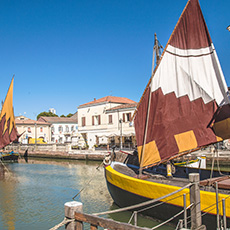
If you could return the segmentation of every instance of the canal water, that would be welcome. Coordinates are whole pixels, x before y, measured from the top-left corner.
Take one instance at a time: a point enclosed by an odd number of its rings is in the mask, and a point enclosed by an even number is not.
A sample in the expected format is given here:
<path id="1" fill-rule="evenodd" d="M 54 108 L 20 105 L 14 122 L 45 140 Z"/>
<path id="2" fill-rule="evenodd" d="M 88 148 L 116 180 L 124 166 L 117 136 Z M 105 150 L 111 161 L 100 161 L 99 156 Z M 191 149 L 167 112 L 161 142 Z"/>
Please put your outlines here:
<path id="1" fill-rule="evenodd" d="M 104 172 L 102 167 L 97 168 L 100 162 L 84 161 L 68 161 L 42 160 L 30 159 L 26 162 L 24 159 L 20 159 L 18 163 L 7 164 L 7 169 L 10 171 L 5 174 L 5 178 L 0 181 L 0 230 L 44 230 L 49 229 L 60 223 L 64 217 L 64 203 L 71 201 L 76 196 L 75 200 L 83 203 L 83 211 L 89 214 L 107 211 L 118 208 L 113 202 L 108 192 L 104 177 Z M 124 212 L 126 213 L 113 214 L 102 217 L 110 218 L 119 221 L 128 222 L 131 216 L 132 212 Z M 160 223 L 146 217 L 138 216 L 138 225 L 150 228 Z M 175 229 L 170 226 L 165 226 L 158 229 L 165 230 Z M 89 229 L 89 226 L 86 225 L 84 229 Z M 64 226 L 58 229 L 65 229 Z"/>

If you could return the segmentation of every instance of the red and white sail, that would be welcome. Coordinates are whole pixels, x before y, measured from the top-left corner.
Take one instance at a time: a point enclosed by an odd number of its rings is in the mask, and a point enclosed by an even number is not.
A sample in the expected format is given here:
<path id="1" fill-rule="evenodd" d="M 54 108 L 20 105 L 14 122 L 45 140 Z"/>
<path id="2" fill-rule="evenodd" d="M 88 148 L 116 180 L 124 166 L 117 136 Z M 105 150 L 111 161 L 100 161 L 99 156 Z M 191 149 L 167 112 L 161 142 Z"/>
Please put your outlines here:
<path id="1" fill-rule="evenodd" d="M 172 156 L 185 151 L 207 145 L 222 140 L 213 131 L 213 123 L 215 119 L 215 115 L 220 106 L 230 104 L 227 95 L 228 88 L 225 81 L 216 52 L 208 31 L 198 0 L 189 0 L 171 36 L 153 77 L 145 92 L 136 112 L 135 121 L 136 134 L 139 156 L 142 167 L 147 166 L 163 160 L 168 159 Z"/>

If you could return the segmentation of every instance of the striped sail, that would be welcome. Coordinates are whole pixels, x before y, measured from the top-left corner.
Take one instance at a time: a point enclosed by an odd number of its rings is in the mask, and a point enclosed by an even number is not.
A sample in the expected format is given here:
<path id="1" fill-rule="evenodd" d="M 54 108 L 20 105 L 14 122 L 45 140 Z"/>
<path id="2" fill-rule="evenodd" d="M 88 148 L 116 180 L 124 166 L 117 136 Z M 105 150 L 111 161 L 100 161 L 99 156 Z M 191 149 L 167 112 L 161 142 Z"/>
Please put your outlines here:
<path id="1" fill-rule="evenodd" d="M 189 0 L 169 40 L 161 58 L 160 62 L 155 71 L 137 108 L 136 116 L 134 120 L 139 157 L 142 167 L 148 166 L 160 161 L 168 159 L 177 154 L 222 140 L 221 132 L 222 128 L 226 126 L 227 113 L 229 101 L 227 94 L 228 89 L 223 75 L 217 55 L 200 8 L 198 0 Z M 226 107 L 221 116 L 218 114 L 222 105 Z M 217 119 L 221 123 L 217 128 L 212 126 Z M 218 130 L 218 135 L 214 132 L 215 129 Z"/>
<path id="2" fill-rule="evenodd" d="M 7 95 L 4 102 L 0 116 L 0 149 L 4 147 L 14 141 L 18 138 L 18 134 L 16 129 L 15 122 L 13 107 L 13 83 L 14 79 L 12 79 Z"/>

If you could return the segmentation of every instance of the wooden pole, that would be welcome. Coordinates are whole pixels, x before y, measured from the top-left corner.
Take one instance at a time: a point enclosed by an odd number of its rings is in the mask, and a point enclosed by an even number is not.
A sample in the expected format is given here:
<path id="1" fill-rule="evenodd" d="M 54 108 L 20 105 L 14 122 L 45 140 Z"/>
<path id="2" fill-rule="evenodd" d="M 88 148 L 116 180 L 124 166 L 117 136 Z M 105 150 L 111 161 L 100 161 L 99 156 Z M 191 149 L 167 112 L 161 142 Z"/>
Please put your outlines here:
<path id="1" fill-rule="evenodd" d="M 135 212 L 134 210 L 134 226 L 137 226 L 137 215 L 138 215 L 136 210 Z"/>
<path id="2" fill-rule="evenodd" d="M 219 206 L 218 191 L 218 182 L 215 182 L 216 186 L 216 210 L 217 224 L 217 229 L 220 229 L 220 225 L 219 210 Z"/>
<path id="3" fill-rule="evenodd" d="M 226 230 L 227 228 L 226 214 L 226 210 L 225 199 L 222 199 L 222 203 L 223 213 L 223 230 Z"/>
<path id="4" fill-rule="evenodd" d="M 184 227 L 187 228 L 187 210 L 186 207 L 187 209 L 186 200 L 186 194 L 183 194 L 183 198 L 184 208 Z"/>
<path id="5" fill-rule="evenodd" d="M 69 219 L 75 219 L 75 212 L 83 212 L 83 204 L 80 202 L 74 201 L 70 201 L 72 202 L 66 202 L 65 205 L 65 217 Z M 79 230 L 83 230 L 83 224 L 82 222 L 74 221 L 72 222 L 71 222 L 66 225 L 66 229 L 69 230 L 73 230 L 77 229 Z"/>
<path id="6" fill-rule="evenodd" d="M 190 183 L 193 183 L 190 188 L 190 203 L 194 203 L 193 204 L 191 207 L 191 230 L 200 229 L 205 229 L 207 228 L 203 225 L 202 224 L 201 214 L 200 199 L 199 180 L 199 174 L 197 173 L 192 173 L 190 174 L 189 175 L 189 179 Z"/>

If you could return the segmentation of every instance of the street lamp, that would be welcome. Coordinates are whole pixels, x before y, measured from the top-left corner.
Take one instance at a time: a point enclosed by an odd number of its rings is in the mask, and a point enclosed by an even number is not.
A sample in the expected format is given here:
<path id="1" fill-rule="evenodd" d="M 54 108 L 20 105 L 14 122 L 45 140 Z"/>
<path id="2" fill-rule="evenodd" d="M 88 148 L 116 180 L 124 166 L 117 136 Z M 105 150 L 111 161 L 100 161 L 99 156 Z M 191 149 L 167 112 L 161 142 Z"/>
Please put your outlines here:
<path id="1" fill-rule="evenodd" d="M 227 29 L 230 33 L 230 24 L 227 28 Z"/>

